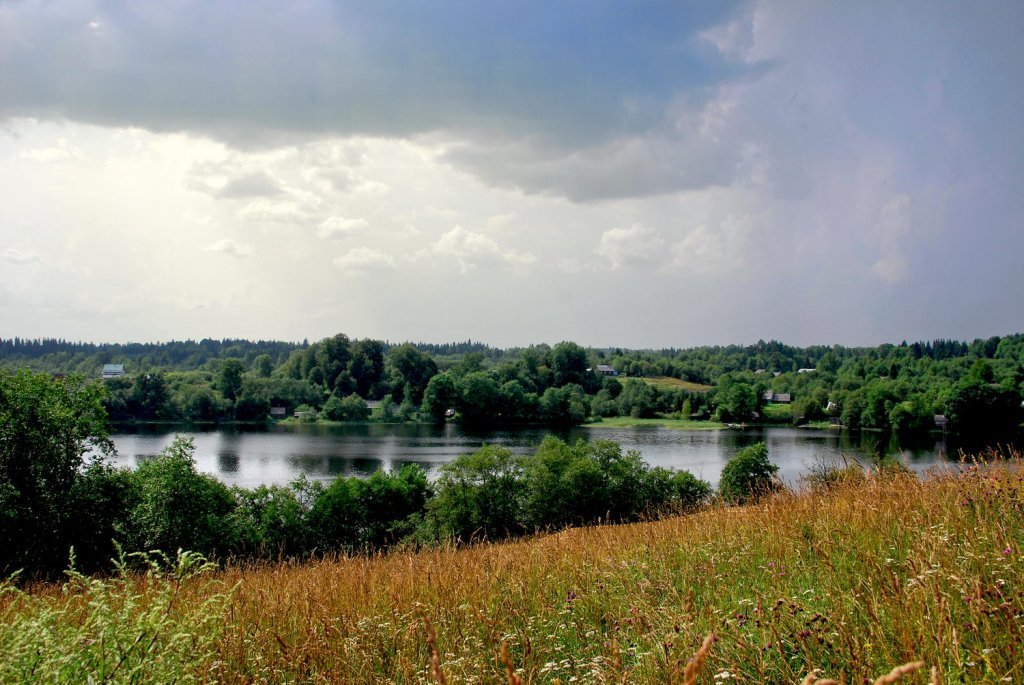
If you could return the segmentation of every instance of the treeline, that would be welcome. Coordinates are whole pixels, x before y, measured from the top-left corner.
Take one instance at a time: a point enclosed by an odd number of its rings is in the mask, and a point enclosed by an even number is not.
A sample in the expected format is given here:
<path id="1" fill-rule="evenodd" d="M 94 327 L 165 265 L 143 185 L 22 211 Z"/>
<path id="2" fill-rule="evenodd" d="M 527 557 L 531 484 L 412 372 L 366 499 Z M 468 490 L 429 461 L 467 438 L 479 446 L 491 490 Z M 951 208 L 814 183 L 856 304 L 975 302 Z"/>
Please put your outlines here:
<path id="1" fill-rule="evenodd" d="M 102 362 L 125 363 L 127 375 L 107 381 L 107 410 L 112 420 L 266 421 L 272 407 L 305 420 L 366 421 L 459 421 L 472 425 L 576 424 L 606 416 L 671 417 L 744 423 L 830 421 L 850 428 L 921 432 L 935 429 L 937 414 L 948 419 L 946 429 L 962 433 L 1008 434 L 1018 430 L 1024 383 L 1024 334 L 979 339 L 970 343 L 947 340 L 858 348 L 835 346 L 792 347 L 773 340 L 752 345 L 655 350 L 588 349 L 571 342 L 502 350 L 471 341 L 441 345 L 390 343 L 339 334 L 311 344 L 228 341 L 208 341 L 146 345 L 103 346 L 57 341 L 0 340 L 0 365 L 58 372 L 87 369 L 87 375 L 97 376 Z M 645 382 L 654 376 L 677 379 L 678 385 Z M 380 403 L 371 412 L 365 401 Z M 709 392 L 695 383 L 714 385 Z"/>
<path id="2" fill-rule="evenodd" d="M 79 569 L 100 570 L 120 549 L 124 552 L 186 549 L 221 558 L 259 558 L 300 557 L 316 553 L 377 551 L 399 543 L 421 545 L 439 541 L 493 539 L 597 521 L 625 521 L 698 507 L 712 495 L 709 484 L 686 472 L 649 467 L 635 451 L 624 453 L 616 443 L 602 441 L 572 445 L 550 437 L 530 456 L 516 456 L 504 448 L 486 447 L 444 466 L 436 483 L 430 484 L 423 469 L 410 465 L 395 473 L 378 472 L 368 478 L 339 478 L 327 485 L 302 480 L 287 487 L 232 488 L 196 470 L 191 440 L 178 437 L 163 453 L 132 470 L 111 468 L 101 457 L 108 449 L 99 382 L 52 378 L 44 374 L 0 372 L 0 576 L 21 570 L 30 576 L 48 576 L 66 567 L 72 546 Z M 764 481 L 749 482 L 724 475 L 723 482 L 736 482 L 738 499 L 764 491 Z M 754 457 L 761 460 L 761 473 L 773 474 L 762 445 Z M 757 476 L 753 469 L 743 466 L 740 471 Z M 100 458 L 85 460 L 89 451 Z"/>

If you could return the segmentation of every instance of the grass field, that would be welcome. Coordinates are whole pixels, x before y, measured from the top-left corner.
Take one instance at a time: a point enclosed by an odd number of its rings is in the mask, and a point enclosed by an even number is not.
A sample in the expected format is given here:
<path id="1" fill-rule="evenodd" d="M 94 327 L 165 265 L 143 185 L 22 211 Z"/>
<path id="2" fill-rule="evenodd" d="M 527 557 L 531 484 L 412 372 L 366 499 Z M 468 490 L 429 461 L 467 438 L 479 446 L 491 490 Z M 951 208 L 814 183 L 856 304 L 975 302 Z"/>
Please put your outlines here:
<path id="1" fill-rule="evenodd" d="M 649 426 L 661 427 L 678 430 L 715 430 L 725 428 L 726 424 L 713 421 L 701 421 L 686 419 L 658 418 L 635 418 L 627 416 L 607 417 L 598 422 L 585 424 L 589 427 L 598 428 L 615 428 Z"/>
<path id="2" fill-rule="evenodd" d="M 763 416 L 764 420 L 770 422 L 776 422 L 789 423 L 792 419 L 792 405 L 786 404 L 765 404 L 762 408 Z"/>
<path id="3" fill-rule="evenodd" d="M 852 471 L 826 489 L 787 494 L 744 508 L 713 507 L 695 514 L 650 523 L 577 529 L 511 542 L 305 563 L 230 569 L 186 584 L 177 599 L 179 611 L 188 611 L 217 588 L 235 587 L 211 655 L 195 666 L 196 677 L 224 682 L 467 683 L 802 683 L 810 673 L 847 683 L 896 682 L 876 679 L 902 664 L 915 664 L 900 682 L 971 683 L 1020 682 L 1024 677 L 1024 480 L 1013 463 L 918 479 L 901 471 L 875 476 Z M 687 664 L 709 635 L 714 634 L 696 680 L 686 677 Z M 76 600 L 44 590 L 53 604 Z"/>
<path id="4" fill-rule="evenodd" d="M 646 383 L 660 390 L 686 390 L 692 392 L 706 392 L 712 389 L 713 386 L 696 383 L 671 377 L 639 377 Z M 620 381 L 625 381 L 623 377 Z"/>

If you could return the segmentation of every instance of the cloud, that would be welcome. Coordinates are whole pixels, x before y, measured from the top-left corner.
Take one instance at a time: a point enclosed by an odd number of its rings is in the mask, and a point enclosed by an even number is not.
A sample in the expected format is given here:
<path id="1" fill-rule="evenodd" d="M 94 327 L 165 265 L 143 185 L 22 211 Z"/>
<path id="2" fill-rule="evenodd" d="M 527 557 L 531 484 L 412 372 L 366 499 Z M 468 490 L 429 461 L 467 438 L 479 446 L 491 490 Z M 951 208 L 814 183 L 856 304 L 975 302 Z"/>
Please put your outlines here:
<path id="1" fill-rule="evenodd" d="M 24 264 L 34 262 L 39 260 L 38 255 L 30 251 L 24 251 L 13 248 L 6 248 L 2 254 L 3 258 L 7 261 L 20 264 Z"/>
<path id="2" fill-rule="evenodd" d="M 213 252 L 217 252 L 240 258 L 249 256 L 252 252 L 252 248 L 247 245 L 240 244 L 230 239 L 226 238 L 220 240 L 205 247 L 203 251 Z"/>
<path id="3" fill-rule="evenodd" d="M 513 249 L 502 254 L 502 259 L 506 264 L 513 265 L 528 266 L 538 262 L 538 258 L 533 254 L 529 252 L 523 252 Z"/>
<path id="4" fill-rule="evenodd" d="M 339 216 L 332 216 L 322 222 L 318 229 L 318 235 L 322 238 L 339 238 L 369 229 L 370 225 L 365 219 L 359 218 L 352 219 Z"/>
<path id="5" fill-rule="evenodd" d="M 909 270 L 907 261 L 902 252 L 903 240 L 910 230 L 910 219 L 911 201 L 907 195 L 899 195 L 888 200 L 880 209 L 878 221 L 874 228 L 876 239 L 881 247 L 882 255 L 872 266 L 872 271 L 884 280 L 893 284 L 901 282 L 907 278 Z"/>
<path id="6" fill-rule="evenodd" d="M 680 94 L 700 101 L 709 87 L 739 77 L 753 67 L 734 63 L 702 45 L 698 35 L 731 19 L 740 0 L 707 3 L 658 3 L 639 12 L 627 2 L 594 6 L 586 0 L 571 0 L 528 13 L 513 5 L 494 7 L 467 0 L 425 6 L 415 2 L 365 4 L 320 0 L 270 9 L 264 2 L 229 5 L 168 2 L 157 6 L 131 2 L 106 8 L 101 21 L 95 17 L 93 3 L 67 6 L 27 3 L 6 7 L 0 20 L 4 34 L 19 37 L 6 45 L 0 63 L 6 78 L 0 117 L 57 117 L 109 126 L 133 126 L 155 131 L 185 131 L 240 147 L 265 149 L 324 138 L 360 136 L 412 139 L 442 133 L 450 140 L 472 141 L 472 150 L 451 157 L 496 183 L 520 185 L 532 192 L 546 176 L 545 192 L 582 195 L 572 184 L 573 172 L 586 168 L 587 159 L 572 165 L 574 153 L 583 151 L 585 158 L 631 154 L 613 141 L 651 140 L 646 132 L 664 125 L 666 112 Z M 550 171 L 532 174 L 523 159 L 518 168 L 503 166 L 497 150 L 516 145 Z M 364 194 L 386 191 L 378 180 L 359 187 Z M 352 183 L 342 171 L 328 176 L 340 188 Z M 611 180 L 588 182 L 622 194 Z M 563 165 L 544 157 L 553 151 Z M 245 36 L 245 41 L 225 40 L 226 36 Z M 681 180 L 671 175 L 661 185 Z"/>
<path id="7" fill-rule="evenodd" d="M 595 252 L 608 260 L 610 269 L 616 270 L 626 267 L 659 265 L 665 261 L 665 241 L 654 228 L 634 223 L 630 228 L 614 228 L 603 233 Z"/>
<path id="8" fill-rule="evenodd" d="M 513 249 L 504 250 L 495 240 L 482 233 L 470 231 L 459 225 L 444 233 L 428 248 L 418 252 L 413 259 L 418 261 L 433 257 L 440 257 L 455 260 L 459 266 L 460 274 L 466 274 L 480 266 L 488 264 L 503 264 L 509 266 L 527 266 L 537 263 L 537 257 L 530 252 Z"/>
<path id="9" fill-rule="evenodd" d="M 315 221 L 317 217 L 316 205 L 320 204 L 319 197 L 314 200 L 274 200 L 260 199 L 252 202 L 238 212 L 238 216 L 242 221 L 253 222 L 290 224 L 305 224 Z"/>
<path id="10" fill-rule="evenodd" d="M 335 258 L 333 262 L 335 266 L 346 271 L 355 271 L 390 270 L 395 268 L 395 261 L 393 257 L 379 250 L 372 248 L 360 247 L 351 250 L 345 254 Z"/>
<path id="11" fill-rule="evenodd" d="M 223 187 L 216 191 L 217 196 L 225 198 L 234 198 L 267 197 L 281 194 L 282 190 L 279 184 L 267 174 L 262 172 L 256 172 L 229 180 Z"/>
<path id="12" fill-rule="evenodd" d="M 64 162 L 74 160 L 80 160 L 84 159 L 84 152 L 78 147 L 73 145 L 69 145 L 66 139 L 62 138 L 58 140 L 56 145 L 47 147 L 24 150 L 17 155 L 18 158 L 42 163 Z"/>
<path id="13" fill-rule="evenodd" d="M 753 215 L 734 216 L 730 215 L 715 229 L 701 225 L 689 231 L 686 236 L 671 246 L 672 266 L 701 274 L 728 274 L 746 265 L 745 253 L 758 219 Z"/>

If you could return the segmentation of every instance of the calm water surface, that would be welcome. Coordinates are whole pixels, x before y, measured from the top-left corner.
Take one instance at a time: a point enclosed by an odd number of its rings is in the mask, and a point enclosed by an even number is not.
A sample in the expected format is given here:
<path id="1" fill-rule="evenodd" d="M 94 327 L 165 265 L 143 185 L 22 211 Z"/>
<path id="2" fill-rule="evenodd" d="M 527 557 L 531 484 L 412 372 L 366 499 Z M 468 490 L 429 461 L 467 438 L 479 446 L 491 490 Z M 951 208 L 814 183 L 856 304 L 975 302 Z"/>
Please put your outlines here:
<path id="1" fill-rule="evenodd" d="M 296 425 L 292 426 L 222 427 L 206 430 L 145 427 L 111 436 L 118 454 L 114 464 L 132 467 L 162 451 L 178 433 L 195 439 L 197 468 L 231 485 L 253 487 L 263 484 L 286 484 L 300 475 L 316 480 L 329 480 L 340 475 L 368 475 L 379 469 L 395 470 L 408 463 L 418 464 L 434 476 L 441 465 L 486 443 L 505 446 L 518 453 L 529 452 L 550 431 L 538 429 L 473 433 L 452 425 L 443 426 L 362 424 L 341 426 Z M 766 441 L 771 460 L 780 466 L 780 476 L 791 483 L 817 463 L 836 463 L 850 457 L 865 461 L 880 453 L 899 459 L 910 468 L 919 471 L 938 464 L 948 464 L 947 455 L 958 454 L 951 445 L 931 439 L 908 448 L 891 441 L 880 444 L 878 436 L 789 428 L 707 431 L 681 431 L 652 427 L 624 428 L 581 427 L 554 434 L 568 440 L 611 439 L 621 444 L 624 450 L 637 449 L 649 465 L 688 470 L 715 485 L 723 466 L 740 448 L 759 441 Z"/>

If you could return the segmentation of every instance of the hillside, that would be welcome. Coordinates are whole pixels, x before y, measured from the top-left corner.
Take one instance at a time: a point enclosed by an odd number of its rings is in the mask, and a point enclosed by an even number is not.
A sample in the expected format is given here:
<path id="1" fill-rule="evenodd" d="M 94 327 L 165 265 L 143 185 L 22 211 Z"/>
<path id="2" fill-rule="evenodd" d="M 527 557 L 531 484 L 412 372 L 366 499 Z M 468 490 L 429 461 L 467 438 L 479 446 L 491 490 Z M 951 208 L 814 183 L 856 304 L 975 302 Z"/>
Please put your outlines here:
<path id="1" fill-rule="evenodd" d="M 784 494 L 754 507 L 713 507 L 696 514 L 650 523 L 575 529 L 519 541 L 307 563 L 232 568 L 186 585 L 177 610 L 188 613 L 213 590 L 236 587 L 224 615 L 225 629 L 194 667 L 201 677 L 227 682 L 519 682 L 683 682 L 682 670 L 708 634 L 717 635 L 697 682 L 801 682 L 810 671 L 846 682 L 870 682 L 898 665 L 921 660 L 925 667 L 906 682 L 1007 682 L 1021 678 L 1024 602 L 1024 479 L 1014 463 L 918 479 L 898 471 L 870 477 L 855 471 L 813 491 Z M 41 602 L 61 602 L 44 591 Z"/>

